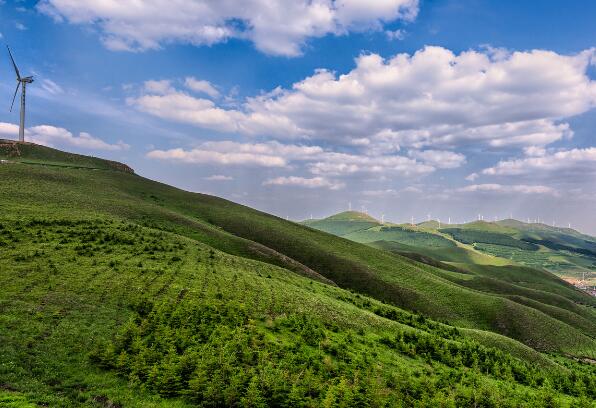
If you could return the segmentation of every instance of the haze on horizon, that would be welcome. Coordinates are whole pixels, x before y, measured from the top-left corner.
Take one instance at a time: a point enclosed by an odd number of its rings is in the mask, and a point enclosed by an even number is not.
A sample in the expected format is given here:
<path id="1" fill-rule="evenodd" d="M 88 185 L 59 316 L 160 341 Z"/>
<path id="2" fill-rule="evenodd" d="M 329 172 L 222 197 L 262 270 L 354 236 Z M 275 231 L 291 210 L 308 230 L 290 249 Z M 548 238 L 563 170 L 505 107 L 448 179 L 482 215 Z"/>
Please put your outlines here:
<path id="1" fill-rule="evenodd" d="M 427 216 L 455 223 L 475 220 L 480 213 L 486 221 L 511 217 L 525 222 L 529 218 L 596 235 L 596 48 L 595 3 L 542 1 L 540 7 L 511 1 L 453 0 L 330 1 L 255 2 L 241 10 L 231 2 L 177 1 L 156 0 L 142 12 L 134 12 L 137 2 L 125 0 L 100 7 L 94 0 L 71 2 L 58 0 L 0 2 L 0 38 L 11 47 L 21 70 L 34 74 L 37 81 L 28 88 L 26 140 L 62 149 L 123 161 L 144 176 L 189 190 L 217 195 L 290 219 L 322 218 L 351 207 L 394 222 L 425 221 Z M 16 81 L 6 54 L 0 67 L 0 85 L 6 108 L 0 111 L 0 138 L 18 138 L 18 110 L 8 111 Z"/>

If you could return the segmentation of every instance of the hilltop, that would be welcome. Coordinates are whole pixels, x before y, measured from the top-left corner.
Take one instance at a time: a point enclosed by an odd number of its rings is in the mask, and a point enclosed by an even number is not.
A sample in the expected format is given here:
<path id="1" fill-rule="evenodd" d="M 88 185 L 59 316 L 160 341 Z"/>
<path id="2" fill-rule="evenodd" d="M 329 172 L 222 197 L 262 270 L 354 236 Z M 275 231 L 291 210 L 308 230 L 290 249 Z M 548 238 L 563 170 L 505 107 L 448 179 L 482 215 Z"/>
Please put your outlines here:
<path id="1" fill-rule="evenodd" d="M 495 406 L 518 405 L 546 406 L 551 399 L 565 406 L 595 397 L 596 370 L 567 357 L 594 358 L 596 351 L 595 300 L 542 270 L 455 269 L 439 263 L 432 265 L 298 224 L 213 196 L 188 192 L 147 179 L 128 171 L 96 171 L 92 169 L 118 170 L 98 159 L 81 156 L 76 162 L 95 164 L 77 166 L 69 154 L 29 144 L 18 153 L 19 165 L 0 165 L 0 311 L 0 401 L 4 398 L 52 406 L 189 406 L 208 402 L 220 406 L 301 406 L 342 405 L 436 406 L 439 402 L 472 406 L 488 398 Z M 403 229 L 354 214 L 317 221 L 354 230 L 346 234 L 403 234 Z M 447 234 L 416 231 L 421 242 L 432 242 L 437 250 L 461 247 Z"/>
<path id="2" fill-rule="evenodd" d="M 133 169 L 122 163 L 98 158 L 65 152 L 48 147 L 27 142 L 23 143 L 10 140 L 0 139 L 0 159 L 5 161 L 5 163 L 23 163 L 33 165 L 40 165 L 64 167 L 105 170 L 119 171 L 127 173 L 134 173 Z"/>
<path id="3" fill-rule="evenodd" d="M 352 211 L 346 211 L 331 216 L 324 219 L 330 221 L 365 221 L 375 223 L 380 223 L 377 219 L 367 214 L 362 212 Z"/>

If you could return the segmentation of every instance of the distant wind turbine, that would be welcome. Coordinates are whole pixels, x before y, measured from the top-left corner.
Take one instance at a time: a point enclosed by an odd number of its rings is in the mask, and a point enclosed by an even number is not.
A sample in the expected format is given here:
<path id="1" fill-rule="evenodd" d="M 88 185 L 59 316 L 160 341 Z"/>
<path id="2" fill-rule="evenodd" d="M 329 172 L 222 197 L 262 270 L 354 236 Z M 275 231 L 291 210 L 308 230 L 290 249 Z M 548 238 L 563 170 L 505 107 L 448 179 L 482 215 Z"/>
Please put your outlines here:
<path id="1" fill-rule="evenodd" d="M 11 105 L 10 111 L 12 112 L 13 105 L 20 86 L 22 86 L 21 93 L 20 123 L 19 130 L 19 141 L 24 142 L 25 113 L 25 109 L 26 89 L 26 85 L 34 81 L 32 76 L 25 77 L 21 77 L 20 74 L 9 47 L 7 45 L 7 49 L 16 75 L 17 84 Z"/>

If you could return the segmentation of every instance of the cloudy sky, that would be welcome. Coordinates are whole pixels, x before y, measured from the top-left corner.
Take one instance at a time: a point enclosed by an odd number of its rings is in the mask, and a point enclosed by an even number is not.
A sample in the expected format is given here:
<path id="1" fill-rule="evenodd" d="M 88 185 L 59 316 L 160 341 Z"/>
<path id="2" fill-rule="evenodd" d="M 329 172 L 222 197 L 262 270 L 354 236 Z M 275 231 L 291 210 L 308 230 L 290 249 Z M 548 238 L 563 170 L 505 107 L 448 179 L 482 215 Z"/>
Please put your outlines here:
<path id="1" fill-rule="evenodd" d="M 396 222 L 431 218 L 455 222 L 471 220 L 482 214 L 485 220 L 497 218 L 538 219 L 596 234 L 596 3 L 591 1 L 542 1 L 539 8 L 532 2 L 473 0 L 161 0 L 60 0 L 18 1 L 0 1 L 0 38 L 10 45 L 22 73 L 36 76 L 28 91 L 27 139 L 57 148 L 124 161 L 142 175 L 192 191 L 218 195 L 293 220 L 323 216 L 352 207 Z M 18 111 L 8 111 L 16 82 L 6 54 L 0 67 L 0 90 L 7 108 L 0 110 L 0 137 L 16 138 Z"/>

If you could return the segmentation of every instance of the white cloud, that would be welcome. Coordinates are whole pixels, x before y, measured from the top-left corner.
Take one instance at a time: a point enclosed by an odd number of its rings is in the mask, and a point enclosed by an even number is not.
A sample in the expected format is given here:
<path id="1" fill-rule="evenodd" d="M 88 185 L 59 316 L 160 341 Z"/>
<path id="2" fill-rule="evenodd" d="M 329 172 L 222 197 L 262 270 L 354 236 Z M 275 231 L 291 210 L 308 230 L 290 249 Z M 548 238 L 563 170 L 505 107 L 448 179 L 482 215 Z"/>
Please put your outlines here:
<path id="1" fill-rule="evenodd" d="M 546 150 L 544 147 L 538 146 L 529 146 L 524 148 L 524 153 L 526 156 L 530 156 L 537 157 L 543 156 L 546 154 Z"/>
<path id="2" fill-rule="evenodd" d="M 478 192 L 501 193 L 505 193 L 512 194 L 510 193 L 531 194 L 538 194 L 557 195 L 557 191 L 550 187 L 541 185 L 513 185 L 491 184 L 474 184 L 457 189 L 456 192 Z"/>
<path id="3" fill-rule="evenodd" d="M 190 89 L 196 92 L 201 92 L 206 94 L 212 98 L 217 98 L 220 94 L 218 90 L 209 82 L 204 80 L 199 80 L 193 77 L 187 77 L 185 80 L 185 86 Z"/>
<path id="4" fill-rule="evenodd" d="M 147 2 L 128 0 L 101 2 L 93 0 L 40 0 L 37 9 L 59 21 L 67 21 L 74 24 L 93 24 L 100 27 L 105 46 L 114 50 L 142 50 L 158 48 L 164 43 L 177 42 L 199 45 L 210 45 L 223 42 L 231 38 L 246 39 L 253 42 L 258 49 L 268 54 L 294 56 L 301 54 L 306 39 L 324 36 L 328 34 L 342 35 L 351 31 L 376 30 L 381 29 L 383 23 L 398 20 L 412 21 L 418 13 L 418 0 L 268 0 L 245 0 L 241 4 L 236 0 L 154 0 Z"/>
<path id="5" fill-rule="evenodd" d="M 517 159 L 500 161 L 495 166 L 482 170 L 482 174 L 492 176 L 546 176 L 550 175 L 555 176 L 574 175 L 581 176 L 592 175 L 596 174 L 596 147 L 591 147 L 580 149 L 563 150 Z"/>
<path id="6" fill-rule="evenodd" d="M 366 190 L 362 192 L 363 195 L 371 197 L 377 197 L 398 196 L 405 193 L 416 194 L 423 192 L 420 188 L 411 186 L 397 190 L 393 189 L 373 190 Z"/>
<path id="7" fill-rule="evenodd" d="M 341 177 L 360 175 L 367 175 L 384 176 L 388 175 L 411 176 L 423 176 L 434 171 L 435 167 L 405 156 L 377 155 L 369 156 L 328 151 L 318 146 L 283 144 L 274 141 L 263 143 L 243 143 L 232 141 L 206 141 L 192 149 L 187 150 L 180 148 L 176 148 L 168 150 L 152 150 L 146 156 L 153 159 L 169 160 L 175 162 L 198 164 L 241 165 L 290 168 L 296 164 L 303 164 L 310 173 L 316 176 L 326 177 L 330 176 Z"/>
<path id="8" fill-rule="evenodd" d="M 63 145 L 78 147 L 83 149 L 115 151 L 122 150 L 127 150 L 130 146 L 121 141 L 114 144 L 110 144 L 85 132 L 80 132 L 78 136 L 74 135 L 66 129 L 49 125 L 40 125 L 25 129 L 25 140 L 31 142 L 51 147 Z M 15 124 L 0 122 L 0 135 L 4 137 L 9 137 L 14 139 L 18 138 L 19 126 Z"/>
<path id="9" fill-rule="evenodd" d="M 42 88 L 52 95 L 55 95 L 64 93 L 64 90 L 57 84 L 53 81 L 49 79 L 42 79 L 41 84 Z"/>
<path id="10" fill-rule="evenodd" d="M 230 176 L 222 175 L 210 175 L 212 176 L 204 177 L 205 180 L 212 181 L 229 181 L 234 180 L 234 178 Z"/>
<path id="11" fill-rule="evenodd" d="M 391 30 L 385 31 L 386 38 L 391 41 L 396 40 L 401 40 L 405 39 L 406 33 L 406 31 L 402 29 L 396 29 L 398 30 L 390 31 Z"/>
<path id="12" fill-rule="evenodd" d="M 290 89 L 277 88 L 270 92 L 247 99 L 239 109 L 228 109 L 208 99 L 194 97 L 178 90 L 166 94 L 146 93 L 127 101 L 137 109 L 165 119 L 183 122 L 218 131 L 254 135 L 329 141 L 337 145 L 366 147 L 378 152 L 386 148 L 396 152 L 402 146 L 417 149 L 433 146 L 436 150 L 474 143 L 500 148 L 507 146 L 543 146 L 574 135 L 568 123 L 562 122 L 565 118 L 586 112 L 596 106 L 596 83 L 586 73 L 596 51 L 592 49 L 570 56 L 539 50 L 503 54 L 490 51 L 468 51 L 457 55 L 442 47 L 427 47 L 412 55 L 399 54 L 387 60 L 376 54 L 362 55 L 356 59 L 356 68 L 342 76 L 326 70 L 317 70 L 314 75 L 294 84 Z"/>
<path id="13" fill-rule="evenodd" d="M 16 22 L 15 24 L 15 28 L 18 30 L 23 31 L 27 30 L 27 27 L 23 24 L 19 22 Z"/>
<path id="14" fill-rule="evenodd" d="M 329 176 L 346 176 L 360 174 L 390 175 L 415 176 L 425 175 L 434 171 L 434 167 L 403 156 L 369 156 L 332 152 L 328 152 L 320 157 L 320 159 L 308 165 L 310 172 L 316 175 Z"/>
<path id="15" fill-rule="evenodd" d="M 155 94 L 160 95 L 165 95 L 174 92 L 172 85 L 170 80 L 149 80 L 144 82 L 143 87 L 146 92 Z"/>
<path id="16" fill-rule="evenodd" d="M 154 150 L 147 153 L 148 158 L 176 161 L 185 163 L 202 164 L 237 165 L 253 165 L 267 167 L 286 167 L 291 160 L 304 160 L 317 155 L 324 151 L 319 147 L 313 146 L 285 145 L 275 142 L 250 144 L 228 141 L 212 142 L 203 143 L 194 149 L 186 150 L 179 148 L 168 150 Z"/>
<path id="17" fill-rule="evenodd" d="M 301 177 L 291 176 L 289 177 L 279 177 L 266 180 L 266 181 L 262 184 L 266 186 L 270 185 L 293 186 L 309 188 L 328 188 L 332 190 L 337 190 L 346 186 L 343 182 L 332 181 L 322 177 L 307 178 Z"/>
<path id="18" fill-rule="evenodd" d="M 420 160 L 425 163 L 437 168 L 442 168 L 447 169 L 460 167 L 466 160 L 465 155 L 449 151 L 434 150 L 414 151 L 416 150 L 408 152 L 409 156 Z"/>

